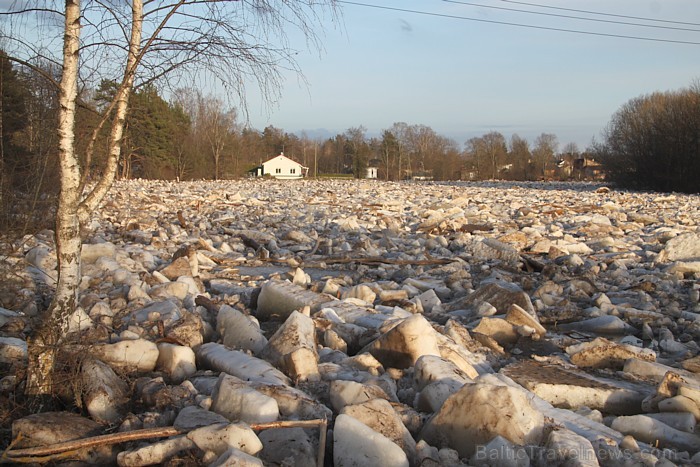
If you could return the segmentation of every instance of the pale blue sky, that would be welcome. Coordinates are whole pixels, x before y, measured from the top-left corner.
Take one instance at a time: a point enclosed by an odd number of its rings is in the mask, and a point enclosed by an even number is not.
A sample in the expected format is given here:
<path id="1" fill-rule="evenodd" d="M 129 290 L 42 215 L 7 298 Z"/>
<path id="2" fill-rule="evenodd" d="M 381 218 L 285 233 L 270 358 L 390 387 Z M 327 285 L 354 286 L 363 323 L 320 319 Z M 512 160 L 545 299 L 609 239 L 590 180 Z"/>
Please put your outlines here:
<path id="1" fill-rule="evenodd" d="M 700 79 L 700 46 L 597 36 L 493 24 L 342 4 L 342 25 L 328 23 L 323 39 L 325 50 L 320 53 L 303 51 L 297 57 L 308 83 L 308 87 L 289 72 L 280 102 L 268 111 L 252 93 L 249 98 L 250 124 L 259 130 L 270 124 L 290 132 L 327 130 L 331 135 L 362 124 L 374 136 L 397 121 L 428 125 L 438 133 L 455 139 L 461 146 L 467 138 L 495 130 L 509 138 L 514 132 L 532 142 L 542 131 L 558 135 L 560 146 L 573 141 L 583 150 L 595 135 L 596 140 L 614 112 L 631 98 L 656 91 L 673 90 L 689 86 L 694 79 Z M 466 3 L 668 27 L 693 29 L 686 31 L 584 21 L 506 11 L 437 0 L 357 0 L 365 4 L 537 26 L 700 43 L 700 2 L 696 0 L 585 0 L 533 0 L 528 3 L 638 17 L 661 19 L 695 24 L 664 23 L 543 8 L 500 0 L 477 0 Z"/>

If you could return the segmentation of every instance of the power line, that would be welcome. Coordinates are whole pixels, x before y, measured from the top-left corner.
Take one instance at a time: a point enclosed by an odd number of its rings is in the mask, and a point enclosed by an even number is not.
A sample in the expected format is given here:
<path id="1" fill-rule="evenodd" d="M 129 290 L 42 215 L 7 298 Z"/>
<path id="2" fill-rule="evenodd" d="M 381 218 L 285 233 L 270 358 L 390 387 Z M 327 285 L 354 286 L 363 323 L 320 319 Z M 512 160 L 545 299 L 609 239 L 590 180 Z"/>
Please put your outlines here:
<path id="1" fill-rule="evenodd" d="M 470 6 L 508 11 L 544 16 L 555 17 L 579 20 L 612 24 L 628 25 L 632 26 L 671 30 L 698 32 L 700 32 L 700 29 L 685 28 L 679 27 L 655 25 L 622 21 L 591 18 L 553 13 L 547 13 L 520 9 L 479 4 L 470 2 L 454 0 L 440 0 L 446 3 L 456 4 Z"/>
<path id="2" fill-rule="evenodd" d="M 679 21 L 658 19 L 654 18 L 632 16 L 609 13 L 605 13 L 593 11 L 568 8 L 564 7 L 556 7 L 547 5 L 511 0 L 500 0 L 504 2 L 550 9 L 597 15 L 639 20 L 657 22 L 695 26 L 700 26 L 700 23 L 685 22 Z"/>
<path id="3" fill-rule="evenodd" d="M 337 0 L 337 3 L 345 4 L 370 8 L 408 13 L 437 17 L 469 21 L 518 27 L 524 28 L 535 29 L 595 36 L 619 38 L 655 42 L 670 43 L 692 45 L 700 45 L 700 42 L 653 38 L 647 37 L 616 34 L 587 31 L 541 26 L 526 24 L 476 18 L 449 14 L 430 12 L 369 4 L 344 0 Z"/>

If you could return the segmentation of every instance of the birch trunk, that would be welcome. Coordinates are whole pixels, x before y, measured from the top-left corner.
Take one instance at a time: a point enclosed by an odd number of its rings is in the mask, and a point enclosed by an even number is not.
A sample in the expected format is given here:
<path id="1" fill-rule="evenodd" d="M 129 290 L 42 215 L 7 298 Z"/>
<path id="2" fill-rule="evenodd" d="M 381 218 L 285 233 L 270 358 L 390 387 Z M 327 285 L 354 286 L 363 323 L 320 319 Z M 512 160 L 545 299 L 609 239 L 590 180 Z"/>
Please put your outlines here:
<path id="1" fill-rule="evenodd" d="M 4 133 L 4 107 L 3 105 L 4 99 L 0 98 L 0 209 L 4 209 L 3 198 L 5 190 L 5 172 L 4 141 L 3 137 Z M 3 68 L 0 64 L 0 96 L 4 96 L 4 83 Z"/>
<path id="2" fill-rule="evenodd" d="M 132 11 L 132 28 L 128 58 L 123 81 L 116 99 L 115 114 L 110 135 L 110 150 L 104 173 L 97 185 L 81 203 L 81 182 L 79 161 L 75 152 L 75 135 L 74 131 L 79 57 L 80 23 L 80 0 L 65 0 L 66 10 L 62 76 L 59 93 L 59 162 L 61 187 L 56 218 L 56 246 L 59 275 L 55 296 L 45 318 L 29 342 L 29 362 L 26 393 L 31 396 L 50 396 L 53 391 L 53 374 L 56 357 L 61 341 L 67 330 L 70 315 L 76 309 L 78 288 L 81 279 L 80 260 L 81 241 L 80 227 L 86 223 L 92 210 L 96 209 L 112 184 L 117 171 L 124 125 L 140 49 L 143 15 L 143 0 L 133 0 Z"/>
<path id="3" fill-rule="evenodd" d="M 117 93 L 114 118 L 111 129 L 109 143 L 109 153 L 103 174 L 97 184 L 80 204 L 79 209 L 80 224 L 85 225 L 89 219 L 90 213 L 96 209 L 109 190 L 115 178 L 121 153 L 121 144 L 128 107 L 128 103 L 133 87 L 135 72 L 140 59 L 143 21 L 143 0 L 132 0 L 132 25 L 127 62 L 122 83 Z"/>
<path id="4" fill-rule="evenodd" d="M 55 295 L 46 317 L 29 343 L 29 363 L 27 379 L 26 394 L 34 396 L 51 395 L 53 387 L 53 370 L 59 342 L 67 328 L 68 318 L 76 307 L 78 286 L 80 281 L 80 254 L 81 244 L 78 214 L 80 175 L 79 163 L 74 146 L 74 130 L 76 103 L 79 53 L 80 17 L 81 11 L 80 0 L 65 0 L 65 27 L 62 74 L 59 92 L 59 120 L 58 124 L 59 144 L 59 166 L 61 183 L 56 218 L 56 246 L 59 268 L 58 282 Z"/>

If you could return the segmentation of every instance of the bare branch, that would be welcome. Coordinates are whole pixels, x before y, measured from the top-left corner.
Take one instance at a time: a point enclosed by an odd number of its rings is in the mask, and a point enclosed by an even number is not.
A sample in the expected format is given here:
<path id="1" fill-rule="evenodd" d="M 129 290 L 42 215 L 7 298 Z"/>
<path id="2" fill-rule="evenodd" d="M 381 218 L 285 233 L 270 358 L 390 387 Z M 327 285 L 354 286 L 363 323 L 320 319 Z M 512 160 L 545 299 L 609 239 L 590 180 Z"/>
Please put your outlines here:
<path id="1" fill-rule="evenodd" d="M 56 10 L 49 9 L 43 8 L 25 8 L 25 9 L 9 11 L 0 11 L 0 16 L 4 16 L 19 15 L 30 13 L 43 13 L 41 14 L 49 13 L 58 15 L 62 17 L 63 16 L 63 12 Z"/>

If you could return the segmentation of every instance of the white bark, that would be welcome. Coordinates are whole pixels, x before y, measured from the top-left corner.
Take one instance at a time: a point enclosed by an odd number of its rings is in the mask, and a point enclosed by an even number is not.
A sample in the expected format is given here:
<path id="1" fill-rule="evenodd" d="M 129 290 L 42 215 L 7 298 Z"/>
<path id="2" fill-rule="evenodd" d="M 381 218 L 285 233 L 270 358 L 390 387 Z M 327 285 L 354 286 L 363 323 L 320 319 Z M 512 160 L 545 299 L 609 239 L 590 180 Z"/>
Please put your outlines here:
<path id="1" fill-rule="evenodd" d="M 65 0 L 65 23 L 62 78 L 60 83 L 59 136 L 59 159 L 61 186 L 56 225 L 56 244 L 59 267 L 59 278 L 54 300 L 41 326 L 31 340 L 26 394 L 45 395 L 50 393 L 55 356 L 68 325 L 68 318 L 76 306 L 78 287 L 81 279 L 80 266 L 80 227 L 86 225 L 92 211 L 96 210 L 111 186 L 117 173 L 129 100 L 134 84 L 136 71 L 145 53 L 152 45 L 164 54 L 164 61 L 173 60 L 172 68 L 167 67 L 163 74 L 174 70 L 194 56 L 202 56 L 201 62 L 205 67 L 222 69 L 212 64 L 215 58 L 224 61 L 223 69 L 229 69 L 234 79 L 239 76 L 240 68 L 237 53 L 247 48 L 235 44 L 246 44 L 240 37 L 236 24 L 229 24 L 225 19 L 234 15 L 227 15 L 224 7 L 213 7 L 206 13 L 192 13 L 192 19 L 213 24 L 220 35 L 200 32 L 199 28 L 193 27 L 191 38 L 183 42 L 167 35 L 166 26 L 182 6 L 189 5 L 196 11 L 198 5 L 213 5 L 226 2 L 203 0 L 177 0 L 166 6 L 156 6 L 150 11 L 159 22 L 149 38 L 141 45 L 144 19 L 144 0 L 131 0 L 132 15 L 127 59 L 123 78 L 110 109 L 114 114 L 109 141 L 109 153 L 101 178 L 93 189 L 81 200 L 82 191 L 79 162 L 75 152 L 75 118 L 80 42 L 80 20 L 82 12 L 80 0 Z M 290 2 L 280 1 L 280 9 L 259 10 L 262 23 L 268 20 L 283 33 L 283 16 L 277 17 L 286 8 L 296 24 L 310 39 L 316 40 L 309 27 L 305 8 L 313 9 L 316 1 Z M 287 50 L 275 51 L 263 47 L 260 54 L 243 55 L 241 63 L 262 74 L 261 82 L 276 82 L 275 62 L 267 57 L 280 54 L 282 59 L 291 60 Z M 96 9 L 109 8 L 107 4 L 87 2 Z M 191 46 L 185 59 L 181 56 L 183 44 Z M 119 24 L 124 31 L 129 26 Z"/>
<path id="2" fill-rule="evenodd" d="M 59 97 L 59 165 L 61 185 L 56 220 L 56 246 L 59 268 L 58 282 L 53 302 L 48 310 L 49 316 L 45 319 L 33 340 L 30 353 L 26 393 L 33 395 L 43 395 L 50 394 L 52 387 L 52 375 L 57 345 L 60 339 L 67 329 L 70 315 L 76 306 L 78 286 L 80 281 L 80 254 L 81 244 L 78 215 L 80 175 L 79 162 L 75 154 L 74 141 L 74 132 L 79 54 L 80 18 L 80 0 L 66 0 L 62 77 L 60 82 Z"/>
<path id="3" fill-rule="evenodd" d="M 90 212 L 96 208 L 109 189 L 116 173 L 120 154 L 120 146 L 128 105 L 128 99 L 133 85 L 135 69 L 138 63 L 143 17 L 143 0 L 133 0 L 132 11 L 132 29 L 128 58 L 123 81 L 116 98 L 115 114 L 110 137 L 110 152 L 103 176 L 88 197 L 81 202 L 81 182 L 79 161 L 75 151 L 75 119 L 79 57 L 81 8 L 79 0 L 65 0 L 65 27 L 62 75 L 59 92 L 59 162 L 61 187 L 56 218 L 56 243 L 59 277 L 54 299 L 48 311 L 48 315 L 31 341 L 26 393 L 35 396 L 48 395 L 52 392 L 54 363 L 60 341 L 67 331 L 69 319 L 77 304 L 78 287 L 81 279 L 80 260 L 81 241 L 80 226 L 88 220 Z"/>
<path id="4" fill-rule="evenodd" d="M 109 153 L 102 177 L 93 189 L 80 204 L 79 212 L 81 224 L 85 224 L 89 218 L 90 213 L 96 209 L 110 188 L 116 175 L 121 154 L 121 144 L 128 107 L 128 103 L 133 87 L 136 69 L 141 57 L 141 42 L 143 26 L 143 0 L 132 0 L 132 25 L 127 62 L 122 83 L 117 92 L 116 99 L 115 114 L 111 129 L 109 143 Z"/>

